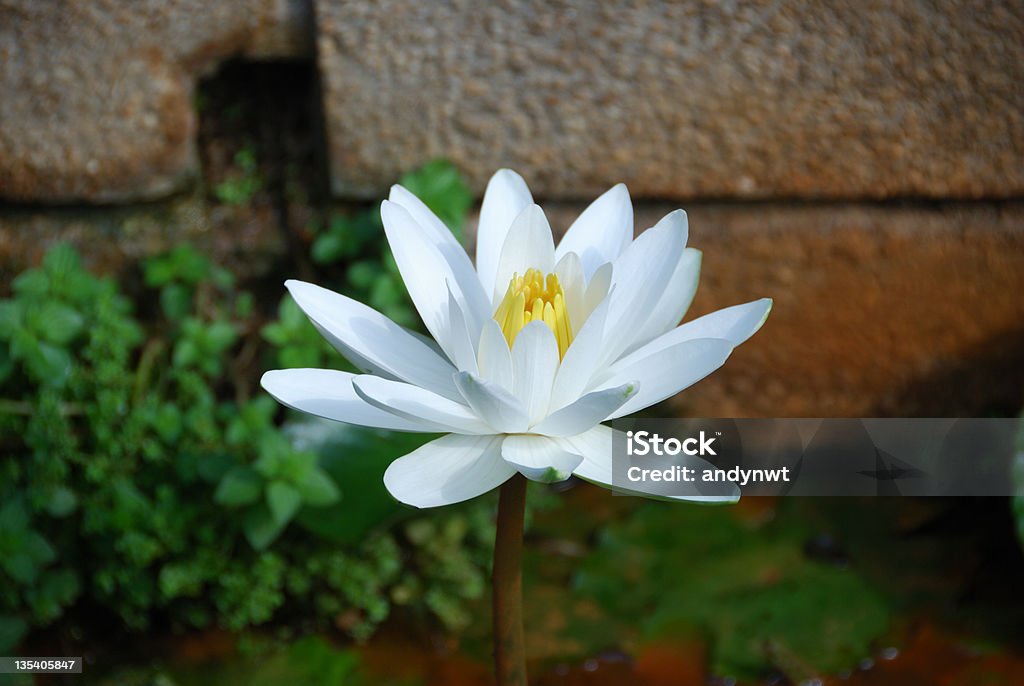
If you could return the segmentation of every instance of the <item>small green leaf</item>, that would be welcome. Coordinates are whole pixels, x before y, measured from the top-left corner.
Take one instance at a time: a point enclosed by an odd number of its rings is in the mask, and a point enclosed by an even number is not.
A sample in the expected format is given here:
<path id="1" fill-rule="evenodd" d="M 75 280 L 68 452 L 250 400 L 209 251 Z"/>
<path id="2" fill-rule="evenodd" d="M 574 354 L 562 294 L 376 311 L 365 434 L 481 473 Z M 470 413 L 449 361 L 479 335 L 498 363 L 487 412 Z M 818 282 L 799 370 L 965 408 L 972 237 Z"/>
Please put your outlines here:
<path id="1" fill-rule="evenodd" d="M 34 582 L 38 571 L 38 567 L 32 556 L 24 550 L 18 550 L 0 559 L 0 565 L 14 581 L 26 584 L 30 584 Z"/>
<path id="2" fill-rule="evenodd" d="M 328 233 L 319 236 L 315 239 L 311 248 L 311 256 L 314 262 L 318 264 L 329 264 L 336 261 L 345 256 L 345 252 L 346 244 L 344 239 L 341 235 L 334 233 Z"/>
<path id="3" fill-rule="evenodd" d="M 77 507 L 78 500 L 74 492 L 65 486 L 57 486 L 51 491 L 50 496 L 46 504 L 47 511 L 54 517 L 63 517 L 72 513 Z"/>
<path id="4" fill-rule="evenodd" d="M 286 523 L 277 522 L 265 506 L 253 507 L 245 513 L 242 524 L 243 532 L 254 549 L 262 550 L 275 540 L 282 531 Z"/>
<path id="5" fill-rule="evenodd" d="M 53 387 L 62 386 L 71 373 L 72 359 L 67 350 L 37 340 L 31 334 L 24 330 L 20 330 L 15 334 L 11 344 L 11 354 L 13 358 L 21 360 L 24 364 L 30 376 L 39 383 Z"/>
<path id="6" fill-rule="evenodd" d="M 160 295 L 161 306 L 165 316 L 170 320 L 175 321 L 183 319 L 189 315 L 192 309 L 192 294 L 190 288 L 181 284 L 175 283 L 170 283 L 161 288 Z"/>
<path id="7" fill-rule="evenodd" d="M 0 615 L 0 652 L 11 652 L 17 645 L 28 630 L 28 626 L 24 620 L 14 615 Z"/>
<path id="8" fill-rule="evenodd" d="M 314 468 L 307 473 L 297 485 L 300 494 L 305 505 L 316 507 L 321 507 L 335 504 L 340 498 L 340 493 L 336 485 L 324 471 L 318 468 Z"/>
<path id="9" fill-rule="evenodd" d="M 155 413 L 152 419 L 152 425 L 161 438 L 168 443 L 173 443 L 181 433 L 183 426 L 183 420 L 181 411 L 172 403 L 163 403 Z"/>
<path id="10" fill-rule="evenodd" d="M 448 160 L 435 160 L 401 177 L 400 184 L 422 200 L 461 240 L 461 230 L 467 213 L 473 201 L 473 195 L 463 180 L 457 168 Z"/>
<path id="11" fill-rule="evenodd" d="M 233 325 L 225 321 L 216 321 L 211 323 L 207 331 L 207 338 L 211 348 L 210 352 L 220 353 L 233 344 L 236 339 L 236 332 Z"/>
<path id="12" fill-rule="evenodd" d="M 38 565 L 44 565 L 53 561 L 56 557 L 56 553 L 52 547 L 43 536 L 31 530 L 25 537 L 23 543 L 23 551 L 32 557 L 33 561 Z"/>
<path id="13" fill-rule="evenodd" d="M 291 485 L 283 481 L 275 480 L 268 485 L 266 493 L 266 501 L 274 521 L 283 526 L 293 517 L 301 505 L 303 498 L 299 491 Z"/>
<path id="14" fill-rule="evenodd" d="M 0 302 L 0 340 L 6 340 L 11 338 L 16 330 L 22 326 L 23 317 L 22 306 L 18 301 L 12 300 L 4 300 Z"/>
<path id="15" fill-rule="evenodd" d="M 193 340 L 187 339 L 179 342 L 175 347 L 173 359 L 174 365 L 180 367 L 189 367 L 196 363 L 199 359 L 199 351 L 196 344 Z"/>
<path id="16" fill-rule="evenodd" d="M 214 495 L 214 500 L 220 504 L 229 507 L 236 507 L 250 504 L 257 501 L 263 490 L 263 481 L 257 473 L 248 467 L 237 467 L 225 473 Z"/>
<path id="17" fill-rule="evenodd" d="M 24 272 L 13 280 L 12 287 L 15 293 L 22 296 L 30 296 L 41 297 L 47 295 L 50 289 L 50 280 L 48 275 L 44 271 L 37 269 L 32 269 Z"/>
<path id="18" fill-rule="evenodd" d="M 81 261 L 77 252 L 72 246 L 66 243 L 60 243 L 49 249 L 43 259 L 43 266 L 45 270 L 52 274 L 65 274 L 77 271 L 81 268 Z"/>
<path id="19" fill-rule="evenodd" d="M 8 533 L 21 531 L 27 528 L 29 520 L 28 515 L 20 499 L 15 498 L 6 503 L 0 510 L 0 530 Z"/>
<path id="20" fill-rule="evenodd" d="M 44 304 L 33 319 L 33 324 L 39 337 L 58 345 L 66 345 L 76 337 L 83 329 L 84 319 L 80 313 L 72 307 L 51 301 Z"/>

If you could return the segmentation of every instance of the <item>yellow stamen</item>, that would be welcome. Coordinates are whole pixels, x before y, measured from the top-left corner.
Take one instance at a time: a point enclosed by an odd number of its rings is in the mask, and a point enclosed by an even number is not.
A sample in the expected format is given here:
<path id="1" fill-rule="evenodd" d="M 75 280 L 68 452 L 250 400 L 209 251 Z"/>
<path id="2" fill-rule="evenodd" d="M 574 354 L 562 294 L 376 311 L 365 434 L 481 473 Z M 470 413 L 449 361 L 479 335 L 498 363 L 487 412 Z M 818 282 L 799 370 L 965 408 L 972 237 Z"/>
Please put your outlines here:
<path id="1" fill-rule="evenodd" d="M 514 274 L 505 293 L 494 314 L 494 318 L 499 324 L 510 347 L 514 344 L 515 338 L 525 325 L 533 321 L 543 321 L 554 334 L 558 345 L 560 359 L 563 358 L 572 340 L 572 330 L 565 305 L 564 293 L 556 274 L 543 275 L 540 271 L 530 268 L 522 276 Z"/>

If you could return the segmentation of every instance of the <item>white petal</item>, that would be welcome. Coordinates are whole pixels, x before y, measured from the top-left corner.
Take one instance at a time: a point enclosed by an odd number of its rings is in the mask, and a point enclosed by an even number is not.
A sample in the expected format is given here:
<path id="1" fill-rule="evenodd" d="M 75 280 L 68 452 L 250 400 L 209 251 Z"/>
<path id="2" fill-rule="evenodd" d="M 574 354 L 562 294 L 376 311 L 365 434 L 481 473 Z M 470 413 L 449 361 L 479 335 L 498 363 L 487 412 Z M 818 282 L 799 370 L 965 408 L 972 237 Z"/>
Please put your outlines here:
<path id="1" fill-rule="evenodd" d="M 593 377 L 601 356 L 604 331 L 609 303 L 606 299 L 593 312 L 569 347 L 556 375 L 549 409 L 557 410 L 577 399 L 584 391 Z"/>
<path id="2" fill-rule="evenodd" d="M 591 392 L 550 415 L 531 429 L 535 433 L 561 437 L 577 435 L 601 423 L 638 393 L 639 387 L 638 383 L 628 383 L 620 386 Z"/>
<path id="3" fill-rule="evenodd" d="M 639 383 L 639 392 L 630 400 L 610 415 L 611 419 L 633 413 L 674 395 L 707 376 L 723 364 L 733 349 L 730 341 L 722 339 L 703 338 L 684 341 L 641 357 L 630 356 L 607 369 L 597 381 L 598 388 L 610 388 L 634 381 Z"/>
<path id="4" fill-rule="evenodd" d="M 481 495 L 500 485 L 517 471 L 503 460 L 500 453 L 501 439 L 496 436 L 465 436 L 454 434 L 441 437 L 392 462 L 384 474 L 384 483 L 391 495 L 403 503 L 422 508 L 453 504 Z"/>
<path id="5" fill-rule="evenodd" d="M 495 433 L 465 405 L 442 397 L 429 391 L 412 385 L 368 375 L 359 375 L 351 381 L 357 395 L 372 406 L 412 422 L 431 427 L 429 431 L 482 435 Z"/>
<path id="6" fill-rule="evenodd" d="M 760 329 L 766 320 L 771 310 L 773 302 L 769 297 L 718 310 L 686 323 L 663 334 L 623 358 L 617 364 L 640 358 L 684 341 L 700 338 L 717 338 L 726 339 L 735 347 L 744 342 Z"/>
<path id="7" fill-rule="evenodd" d="M 360 369 L 425 387 L 451 399 L 460 399 L 451 376 L 456 369 L 427 344 L 386 317 L 363 304 L 342 295 L 309 283 L 289 279 L 285 284 L 295 301 L 329 342 Z"/>
<path id="8" fill-rule="evenodd" d="M 629 350 L 634 349 L 676 327 L 688 309 L 697 291 L 702 255 L 700 251 L 692 248 L 685 248 L 667 286 L 646 320 L 642 325 L 634 343 Z"/>
<path id="9" fill-rule="evenodd" d="M 504 438 L 501 450 L 502 458 L 529 479 L 546 483 L 561 481 L 569 478 L 582 461 L 582 456 L 568 451 L 553 440 L 542 436 L 526 435 L 513 435 Z"/>
<path id="10" fill-rule="evenodd" d="M 555 258 L 560 258 L 570 252 L 576 253 L 581 259 L 585 277 L 589 280 L 598 267 L 603 264 L 613 262 L 623 251 L 632 239 L 634 231 L 632 204 L 625 184 L 618 184 L 602 195 L 586 208 L 568 230 L 558 246 Z"/>
<path id="11" fill-rule="evenodd" d="M 572 334 L 575 335 L 583 325 L 589 312 L 585 310 L 584 303 L 586 291 L 586 280 L 583 275 L 583 268 L 579 257 L 576 253 L 570 252 L 562 256 L 555 265 L 555 272 L 563 289 L 565 301 L 565 308 L 568 315 Z"/>
<path id="12" fill-rule="evenodd" d="M 513 393 L 526 410 L 531 426 L 547 414 L 551 397 L 552 386 L 559 363 L 558 345 L 553 333 L 544 322 L 531 322 L 524 327 L 516 337 L 512 351 L 513 373 Z"/>
<path id="13" fill-rule="evenodd" d="M 478 373 L 477 354 L 472 341 L 479 337 L 471 333 L 469 324 L 466 320 L 463 312 L 450 288 L 448 292 L 449 324 L 451 336 L 450 341 L 454 363 L 459 370 L 469 371 L 474 373 Z"/>
<path id="14" fill-rule="evenodd" d="M 613 266 L 610 302 L 602 362 L 609 363 L 614 361 L 632 344 L 642 325 L 664 291 L 683 251 L 686 234 L 686 223 L 669 219 L 675 216 L 671 214 L 655 226 L 647 230 L 629 245 Z"/>
<path id="15" fill-rule="evenodd" d="M 525 431 L 528 427 L 528 416 L 523 406 L 514 395 L 502 387 L 467 372 L 458 372 L 454 377 L 457 388 L 474 412 L 494 429 L 496 433 L 516 433 Z"/>
<path id="16" fill-rule="evenodd" d="M 584 459 L 573 473 L 578 477 L 621 493 L 661 499 L 667 498 L 635 490 L 613 485 L 613 437 L 616 432 L 607 426 L 599 425 L 584 433 L 573 437 L 554 439 L 566 450 L 580 454 Z M 680 496 L 668 497 L 667 500 L 711 503 L 723 503 L 734 502 L 739 499 L 739 490 L 732 484 L 719 484 L 715 486 L 723 491 L 722 495 L 700 496 Z M 699 457 L 686 457 L 690 466 L 699 472 L 712 465 Z"/>
<path id="17" fill-rule="evenodd" d="M 505 293 L 512 277 L 516 274 L 522 275 L 530 268 L 538 269 L 543 275 L 552 272 L 554 268 L 554 250 L 553 239 L 549 223 L 541 208 L 536 205 L 530 205 L 523 210 L 512 223 L 502 247 L 495 278 L 492 288 L 492 307 L 497 307 Z"/>
<path id="18" fill-rule="evenodd" d="M 483 323 L 491 314 L 490 309 L 489 294 L 484 291 L 468 254 L 449 229 L 421 200 L 400 185 L 396 185 L 391 188 L 389 199 L 404 208 L 412 218 L 424 231 L 424 236 L 433 242 L 446 262 L 454 279 L 456 286 L 455 292 L 460 295 L 465 309 L 465 314 L 471 335 L 475 340 Z"/>
<path id="19" fill-rule="evenodd" d="M 477 234 L 476 265 L 482 287 L 488 296 L 492 293 L 496 279 L 500 254 L 513 220 L 527 207 L 533 203 L 533 199 L 525 182 L 517 173 L 508 169 L 501 169 L 492 176 L 486 189 L 481 208 Z"/>
<path id="20" fill-rule="evenodd" d="M 583 321 L 589 318 L 598 305 L 606 299 L 610 293 L 613 270 L 613 263 L 608 263 L 598 268 L 588 283 L 585 292 L 583 307 Z"/>
<path id="21" fill-rule="evenodd" d="M 478 347 L 478 363 L 479 375 L 485 380 L 496 384 L 508 391 L 512 391 L 513 383 L 513 372 L 511 351 L 498 323 L 492 319 L 484 325 Z"/>
<path id="22" fill-rule="evenodd" d="M 467 309 L 456 284 L 454 275 L 439 251 L 405 209 L 395 203 L 385 200 L 381 206 L 381 215 L 389 245 L 409 295 L 428 330 L 450 359 L 455 360 L 451 338 L 451 327 L 448 305 L 448 286 L 452 288 L 462 310 Z"/>
<path id="23" fill-rule="evenodd" d="M 353 373 L 322 369 L 288 369 L 265 372 L 261 380 L 262 387 L 279 402 L 294 409 L 324 418 L 351 424 L 402 431 L 434 431 L 432 427 L 420 422 L 402 418 L 369 405 L 356 394 L 352 385 Z"/>

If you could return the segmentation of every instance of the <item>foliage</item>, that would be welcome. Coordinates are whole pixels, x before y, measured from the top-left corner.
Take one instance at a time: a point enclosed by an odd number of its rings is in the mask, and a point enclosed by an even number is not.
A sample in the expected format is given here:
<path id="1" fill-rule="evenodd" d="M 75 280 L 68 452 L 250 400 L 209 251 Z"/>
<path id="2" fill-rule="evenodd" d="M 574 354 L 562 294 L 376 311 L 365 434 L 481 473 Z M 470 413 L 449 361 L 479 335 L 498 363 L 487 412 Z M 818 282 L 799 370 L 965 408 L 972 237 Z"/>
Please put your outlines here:
<path id="1" fill-rule="evenodd" d="M 90 275 L 72 249 L 59 245 L 47 254 L 41 266 L 15 278 L 10 298 L 0 300 L 0 449 L 6 457 L 0 464 L 0 647 L 13 645 L 27 629 L 51 624 L 79 600 L 108 609 L 131 627 L 144 628 L 157 614 L 184 628 L 215 624 L 237 630 L 295 612 L 316 623 L 337 623 L 362 638 L 387 616 L 393 603 L 412 605 L 454 627 L 467 619 L 461 604 L 480 595 L 489 542 L 489 500 L 429 521 L 439 536 L 413 535 L 424 528 L 386 494 L 379 482 L 387 462 L 426 439 L 407 436 L 396 442 L 378 432 L 292 421 L 281 428 L 281 407 L 257 389 L 256 378 L 265 366 L 336 365 L 341 357 L 329 349 L 289 299 L 280 305 L 278 319 L 261 328 L 252 297 L 206 257 L 184 246 L 142 264 L 146 289 L 139 302 L 159 302 L 159 310 L 138 318 L 115 280 Z M 365 248 L 379 259 L 361 262 L 373 280 L 391 278 L 393 267 L 381 262 L 383 242 L 379 235 L 365 238 Z"/>
<path id="2" fill-rule="evenodd" d="M 248 204 L 256 193 L 263 187 L 264 181 L 259 172 L 259 167 L 254 150 L 250 147 L 243 147 L 234 155 L 234 162 L 235 170 L 231 176 L 217 184 L 213 189 L 215 197 L 224 204 L 238 206 Z"/>
<path id="3" fill-rule="evenodd" d="M 883 597 L 848 567 L 809 559 L 802 548 L 808 534 L 799 518 L 773 522 L 755 530 L 734 517 L 715 508 L 681 508 L 662 503 L 645 502 L 626 520 L 603 531 L 598 549 L 585 560 L 577 573 L 575 588 L 584 597 L 596 599 L 612 616 L 628 618 L 645 639 L 656 640 L 700 630 L 711 642 L 711 666 L 715 673 L 742 679 L 757 679 L 773 670 L 783 672 L 794 682 L 848 669 L 871 653 L 872 642 L 886 630 L 890 614 Z M 643 578 L 642 585 L 629 581 Z"/>

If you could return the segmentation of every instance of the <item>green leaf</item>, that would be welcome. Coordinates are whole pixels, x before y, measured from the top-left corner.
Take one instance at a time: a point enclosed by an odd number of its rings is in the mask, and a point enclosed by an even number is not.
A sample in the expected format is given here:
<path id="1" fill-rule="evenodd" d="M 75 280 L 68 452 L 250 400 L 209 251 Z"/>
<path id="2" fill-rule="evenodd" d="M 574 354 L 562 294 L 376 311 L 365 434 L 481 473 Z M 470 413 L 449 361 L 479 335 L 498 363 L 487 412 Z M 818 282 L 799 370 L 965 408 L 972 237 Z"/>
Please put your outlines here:
<path id="1" fill-rule="evenodd" d="M 16 581 L 27 585 L 33 583 L 36 577 L 38 570 L 37 564 L 31 555 L 26 550 L 17 550 L 4 557 L 0 562 L 0 566 Z"/>
<path id="2" fill-rule="evenodd" d="M 296 486 L 302 498 L 303 503 L 308 506 L 322 507 L 334 504 L 340 499 L 340 493 L 336 485 L 324 471 L 318 468 L 314 468 L 308 472 Z"/>
<path id="3" fill-rule="evenodd" d="M 81 269 L 81 260 L 76 250 L 70 245 L 66 243 L 60 243 L 49 249 L 43 259 L 43 266 L 45 270 L 52 274 L 66 274 L 75 272 Z"/>
<path id="4" fill-rule="evenodd" d="M 254 503 L 258 500 L 263 491 L 263 480 L 255 471 L 248 467 L 237 467 L 225 473 L 214 495 L 215 502 L 228 507 L 237 507 Z"/>
<path id="5" fill-rule="evenodd" d="M 13 300 L 2 300 L 0 303 L 0 340 L 5 340 L 9 339 L 13 336 L 15 331 L 22 327 L 23 317 L 22 306 L 20 302 Z"/>
<path id="6" fill-rule="evenodd" d="M 180 436 L 183 426 L 183 419 L 181 411 L 173 403 L 163 403 L 155 412 L 152 419 L 152 424 L 158 435 L 165 441 L 172 444 Z"/>
<path id="7" fill-rule="evenodd" d="M 287 426 L 297 448 L 313 451 L 318 455 L 321 469 L 328 474 L 333 482 L 344 486 L 344 497 L 337 503 L 323 507 L 302 509 L 296 520 L 300 525 L 322 538 L 337 544 L 350 544 L 360 541 L 375 527 L 412 512 L 388 494 L 382 480 L 383 472 L 391 462 L 436 437 L 432 435 L 389 432 L 338 424 L 313 418 L 305 418 Z"/>
<path id="8" fill-rule="evenodd" d="M 266 492 L 266 501 L 274 521 L 282 526 L 291 520 L 301 505 L 303 498 L 299 491 L 291 485 L 281 480 L 274 480 L 268 486 Z"/>
<path id="9" fill-rule="evenodd" d="M 383 271 L 380 264 L 370 261 L 362 261 L 351 264 L 347 272 L 347 278 L 350 284 L 356 288 L 363 289 L 368 289 L 373 283 L 379 274 Z"/>
<path id="10" fill-rule="evenodd" d="M 399 183 L 422 200 L 455 234 L 461 240 L 461 229 L 465 222 L 466 215 L 473 201 L 473 195 L 463 180 L 458 170 L 451 162 L 444 160 L 435 160 L 414 171 L 403 175 Z"/>
<path id="11" fill-rule="evenodd" d="M 72 513 L 77 508 L 78 499 L 72 490 L 65 486 L 56 486 L 51 492 L 48 500 L 46 504 L 47 511 L 54 517 L 63 517 Z"/>
<path id="12" fill-rule="evenodd" d="M 267 508 L 263 506 L 259 506 L 249 509 L 244 515 L 242 524 L 243 532 L 254 549 L 263 550 L 278 537 L 283 530 L 286 523 L 276 521 Z"/>
<path id="13" fill-rule="evenodd" d="M 244 290 L 238 294 L 235 303 L 235 313 L 237 317 L 244 319 L 249 317 L 253 314 L 255 307 L 255 300 L 253 294 Z"/>
<path id="14" fill-rule="evenodd" d="M 183 319 L 189 315 L 192 309 L 192 292 L 190 288 L 184 285 L 176 283 L 170 283 L 161 288 L 160 295 L 161 306 L 165 316 L 170 320 L 175 321 Z"/>
<path id="15" fill-rule="evenodd" d="M 84 319 L 80 313 L 73 308 L 58 302 L 49 301 L 43 304 L 37 314 L 33 319 L 33 324 L 39 337 L 61 346 L 67 345 L 82 331 L 84 324 Z"/>
<path id="16" fill-rule="evenodd" d="M 235 342 L 237 335 L 234 326 L 228 322 L 224 321 L 215 321 L 209 325 L 206 334 L 211 350 L 208 352 L 221 353 Z"/>
<path id="17" fill-rule="evenodd" d="M 28 526 L 29 519 L 27 512 L 22 504 L 21 500 L 16 498 L 9 501 L 0 509 L 0 531 L 7 533 L 24 531 Z"/>
<path id="18" fill-rule="evenodd" d="M 173 358 L 173 365 L 180 367 L 189 367 L 196 363 L 199 359 L 199 349 L 194 340 L 186 339 L 179 342 L 175 347 Z"/>
<path id="19" fill-rule="evenodd" d="M 216 483 L 223 479 L 225 474 L 231 469 L 234 461 L 232 457 L 226 453 L 216 453 L 200 457 L 197 464 L 197 472 L 202 479 L 210 483 Z"/>
<path id="20" fill-rule="evenodd" d="M 27 631 L 28 627 L 25 621 L 19 617 L 12 615 L 0 615 L 0 652 L 10 652 L 15 648 Z"/>
<path id="21" fill-rule="evenodd" d="M 343 236 L 335 233 L 328 233 L 319 236 L 315 239 L 311 248 L 311 256 L 314 262 L 318 264 L 329 264 L 334 262 L 345 256 L 346 250 L 346 242 Z"/>
<path id="22" fill-rule="evenodd" d="M 24 272 L 13 280 L 12 287 L 15 293 L 21 296 L 27 296 L 42 297 L 48 294 L 50 290 L 50 278 L 44 271 L 37 269 L 33 269 Z"/>
<path id="23" fill-rule="evenodd" d="M 55 387 L 62 386 L 70 375 L 72 363 L 71 357 L 67 350 L 37 340 L 25 329 L 17 331 L 11 342 L 11 357 L 22 361 L 30 376 L 36 381 L 44 385 Z"/>
<path id="24" fill-rule="evenodd" d="M 174 281 L 180 281 L 188 285 L 193 286 L 210 276 L 211 270 L 211 264 L 208 258 L 188 245 L 180 245 L 167 254 L 152 258 L 146 261 L 144 265 L 145 283 L 151 287 L 159 287 Z"/>

